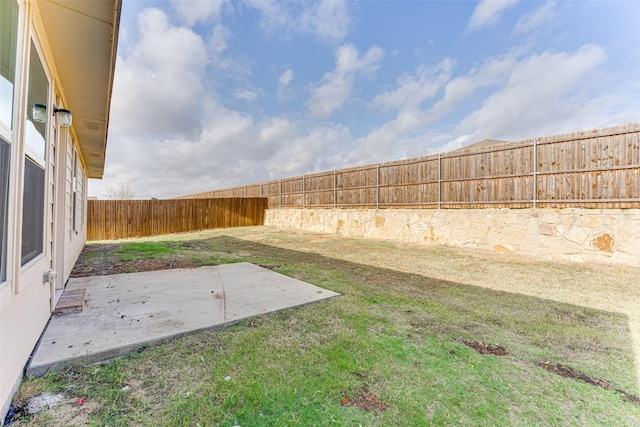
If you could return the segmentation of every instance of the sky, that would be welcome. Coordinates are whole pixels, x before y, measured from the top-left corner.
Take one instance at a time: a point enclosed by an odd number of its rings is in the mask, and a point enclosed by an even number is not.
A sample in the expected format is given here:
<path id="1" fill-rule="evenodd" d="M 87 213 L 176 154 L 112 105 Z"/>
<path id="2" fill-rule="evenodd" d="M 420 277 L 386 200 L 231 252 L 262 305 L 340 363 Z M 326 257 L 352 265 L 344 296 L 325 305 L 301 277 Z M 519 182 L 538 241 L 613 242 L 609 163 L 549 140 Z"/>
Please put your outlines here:
<path id="1" fill-rule="evenodd" d="M 89 180 L 89 195 L 104 198 L 107 190 L 123 184 L 131 188 L 137 198 L 165 198 L 331 170 L 445 152 L 489 138 L 509 141 L 637 122 L 640 116 L 640 2 L 636 1 L 349 1 L 191 0 L 159 1 L 123 0 L 123 4 L 103 180 Z"/>

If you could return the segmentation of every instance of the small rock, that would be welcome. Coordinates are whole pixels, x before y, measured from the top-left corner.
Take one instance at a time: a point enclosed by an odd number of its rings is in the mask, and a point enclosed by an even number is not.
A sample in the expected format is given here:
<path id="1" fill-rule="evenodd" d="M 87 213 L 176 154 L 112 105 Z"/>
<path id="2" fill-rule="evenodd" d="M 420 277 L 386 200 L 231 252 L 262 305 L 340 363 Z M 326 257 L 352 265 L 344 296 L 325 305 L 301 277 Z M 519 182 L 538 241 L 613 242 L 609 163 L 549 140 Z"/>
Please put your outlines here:
<path id="1" fill-rule="evenodd" d="M 127 386 L 122 387 L 121 390 L 123 392 L 125 392 L 129 390 L 130 388 L 131 387 L 127 385 Z"/>
<path id="2" fill-rule="evenodd" d="M 224 378 L 225 381 L 230 381 L 231 379 L 231 377 L 229 376 L 227 376 L 225 377 Z"/>

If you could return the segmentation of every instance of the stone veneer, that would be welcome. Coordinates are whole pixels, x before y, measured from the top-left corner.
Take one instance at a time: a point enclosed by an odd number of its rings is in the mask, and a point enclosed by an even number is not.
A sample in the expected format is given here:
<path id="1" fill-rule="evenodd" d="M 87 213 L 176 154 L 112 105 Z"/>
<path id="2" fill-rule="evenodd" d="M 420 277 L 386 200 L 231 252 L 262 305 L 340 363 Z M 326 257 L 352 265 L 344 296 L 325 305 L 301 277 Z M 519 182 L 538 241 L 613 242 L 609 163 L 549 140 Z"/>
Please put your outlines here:
<path id="1" fill-rule="evenodd" d="M 440 244 L 522 254 L 550 260 L 563 260 L 583 262 L 611 263 L 640 266 L 640 209 L 554 209 L 544 208 L 540 209 L 445 209 L 439 210 L 405 209 L 267 209 L 265 219 L 265 225 L 324 233 L 336 233 L 348 237 L 394 240 L 423 244 Z"/>

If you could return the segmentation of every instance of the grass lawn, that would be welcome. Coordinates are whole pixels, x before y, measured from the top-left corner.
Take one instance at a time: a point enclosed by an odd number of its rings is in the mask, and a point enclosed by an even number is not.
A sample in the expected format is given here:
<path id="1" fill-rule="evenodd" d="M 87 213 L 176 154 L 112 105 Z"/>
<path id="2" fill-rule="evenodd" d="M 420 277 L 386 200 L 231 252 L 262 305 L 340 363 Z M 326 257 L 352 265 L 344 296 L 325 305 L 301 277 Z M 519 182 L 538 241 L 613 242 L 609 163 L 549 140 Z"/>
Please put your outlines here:
<path id="1" fill-rule="evenodd" d="M 250 319 L 227 329 L 185 336 L 102 365 L 76 366 L 62 372 L 24 381 L 15 400 L 19 403 L 43 391 L 65 394 L 65 402 L 53 409 L 17 419 L 13 425 L 285 426 L 560 425 L 640 425 L 640 405 L 628 399 L 639 395 L 629 325 L 626 314 L 544 298 L 545 287 L 574 289 L 604 274 L 614 295 L 636 287 L 639 269 L 607 269 L 570 264 L 555 264 L 438 247 L 421 247 L 282 231 L 260 227 L 112 242 L 86 257 L 129 262 L 148 257 L 169 263 L 186 260 L 202 266 L 247 261 L 337 292 L 343 296 L 302 308 Z M 544 369 L 540 364 L 569 367 L 605 385 L 599 387 L 579 379 L 563 377 Z M 506 356 L 482 355 L 464 342 L 498 345 L 506 351 Z M 607 287 L 593 284 L 594 293 Z"/>

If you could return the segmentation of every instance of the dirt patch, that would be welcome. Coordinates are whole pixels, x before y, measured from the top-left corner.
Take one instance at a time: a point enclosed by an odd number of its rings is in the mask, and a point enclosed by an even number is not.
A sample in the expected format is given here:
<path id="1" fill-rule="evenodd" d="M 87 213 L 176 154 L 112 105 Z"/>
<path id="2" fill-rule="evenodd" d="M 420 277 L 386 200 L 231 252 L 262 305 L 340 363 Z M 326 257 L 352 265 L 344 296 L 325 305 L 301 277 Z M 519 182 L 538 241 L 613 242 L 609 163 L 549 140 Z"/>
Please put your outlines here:
<path id="1" fill-rule="evenodd" d="M 153 271 L 158 270 L 181 268 L 194 268 L 198 266 L 193 261 L 185 259 L 153 259 L 143 258 L 123 261 L 119 259 L 119 255 L 113 255 L 113 253 L 119 246 L 115 244 L 110 244 L 106 245 L 91 245 L 85 246 L 72 271 L 70 277 L 82 277 Z"/>
<path id="2" fill-rule="evenodd" d="M 358 397 L 352 399 L 348 397 L 344 397 L 342 401 L 342 406 L 355 407 L 362 410 L 369 412 L 376 411 L 384 411 L 390 408 L 390 405 L 380 399 L 380 397 L 368 391 L 366 387 L 361 389 L 360 394 Z"/>
<path id="3" fill-rule="evenodd" d="M 547 371 L 555 373 L 563 377 L 578 379 L 583 381 L 589 384 L 620 393 L 624 398 L 640 407 L 640 398 L 615 387 L 612 383 L 606 380 L 598 378 L 593 378 L 581 372 L 569 367 L 558 364 L 554 365 L 547 362 L 538 362 L 537 365 L 547 370 Z"/>
<path id="4" fill-rule="evenodd" d="M 481 343 L 473 341 L 462 341 L 465 345 L 477 351 L 478 353 L 487 355 L 487 354 L 499 356 L 504 356 L 508 354 L 507 350 L 504 347 L 497 345 Z"/>

